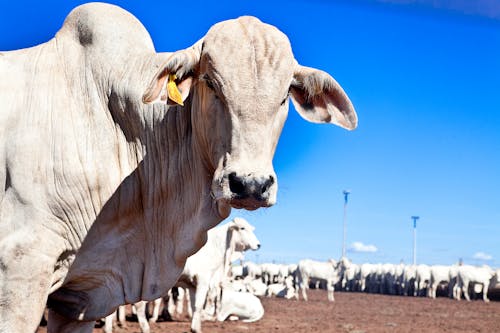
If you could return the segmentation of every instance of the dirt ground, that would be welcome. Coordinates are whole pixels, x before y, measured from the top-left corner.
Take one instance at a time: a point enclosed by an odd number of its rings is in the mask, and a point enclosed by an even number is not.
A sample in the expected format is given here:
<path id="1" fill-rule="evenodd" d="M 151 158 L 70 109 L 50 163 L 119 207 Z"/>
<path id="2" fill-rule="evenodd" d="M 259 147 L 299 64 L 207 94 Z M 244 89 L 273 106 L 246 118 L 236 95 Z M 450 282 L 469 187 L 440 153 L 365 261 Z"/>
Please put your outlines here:
<path id="1" fill-rule="evenodd" d="M 262 298 L 265 314 L 262 320 L 254 323 L 230 322 L 202 322 L 203 333 L 229 332 L 234 333 L 265 333 L 284 332 L 291 333 L 314 332 L 331 333 L 396 332 L 400 333 L 409 332 L 500 332 L 500 301 L 485 303 L 481 301 L 457 301 L 442 297 L 435 299 L 357 293 L 336 292 L 334 303 L 328 303 L 326 292 L 321 290 L 309 290 L 309 302 L 271 298 Z M 151 333 L 180 333 L 189 332 L 190 321 L 186 318 L 179 322 L 159 322 L 151 326 Z M 114 333 L 141 333 L 137 322 L 128 321 L 126 328 L 115 327 Z M 101 333 L 103 329 L 95 327 L 94 333 Z M 46 333 L 46 329 L 42 327 L 36 333 Z"/>

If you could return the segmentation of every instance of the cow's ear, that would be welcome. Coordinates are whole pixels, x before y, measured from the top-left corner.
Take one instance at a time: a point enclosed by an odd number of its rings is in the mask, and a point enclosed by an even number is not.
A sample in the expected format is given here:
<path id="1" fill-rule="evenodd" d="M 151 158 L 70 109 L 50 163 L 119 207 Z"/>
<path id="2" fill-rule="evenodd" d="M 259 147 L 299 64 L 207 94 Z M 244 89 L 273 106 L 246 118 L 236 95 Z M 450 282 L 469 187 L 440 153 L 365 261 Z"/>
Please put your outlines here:
<path id="1" fill-rule="evenodd" d="M 357 115 L 351 102 L 341 86 L 327 73 L 323 71 L 303 66 L 297 65 L 294 75 L 293 81 L 290 88 L 290 95 L 295 108 L 302 117 L 310 122 L 319 123 L 330 123 L 335 124 L 346 129 L 351 130 L 357 127 Z"/>
<path id="2" fill-rule="evenodd" d="M 183 103 L 189 95 L 193 80 L 193 74 L 196 70 L 198 66 L 200 58 L 202 41 L 198 41 L 195 45 L 187 49 L 175 52 L 168 58 L 166 62 L 162 64 L 143 94 L 143 102 L 147 104 L 155 103 L 172 104 L 178 104 L 183 105 Z"/>
<path id="3" fill-rule="evenodd" d="M 228 223 L 228 229 L 231 230 L 237 230 L 239 229 L 237 225 L 234 221 L 232 221 Z"/>

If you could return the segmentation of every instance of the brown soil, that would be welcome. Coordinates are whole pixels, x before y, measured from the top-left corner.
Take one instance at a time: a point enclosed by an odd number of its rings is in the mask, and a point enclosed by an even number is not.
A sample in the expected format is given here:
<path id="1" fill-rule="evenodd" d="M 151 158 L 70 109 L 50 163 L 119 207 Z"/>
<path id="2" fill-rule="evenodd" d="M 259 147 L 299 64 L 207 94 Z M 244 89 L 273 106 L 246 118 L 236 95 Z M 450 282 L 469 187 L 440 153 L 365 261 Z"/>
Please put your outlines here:
<path id="1" fill-rule="evenodd" d="M 235 333 L 270 333 L 274 332 L 303 333 L 318 332 L 327 333 L 400 332 L 500 332 L 500 302 L 494 301 L 487 303 L 480 301 L 457 301 L 442 297 L 434 300 L 421 297 L 409 297 L 339 292 L 335 294 L 336 300 L 332 303 L 328 303 L 326 292 L 321 290 L 310 290 L 308 294 L 310 298 L 309 302 L 292 300 L 262 298 L 262 302 L 266 312 L 262 320 L 254 323 L 230 322 L 203 322 L 202 326 L 204 333 L 228 332 Z M 189 332 L 190 321 L 186 318 L 179 322 L 159 322 L 151 326 L 151 333 L 180 333 Z M 115 327 L 114 332 L 119 333 L 141 333 L 137 322 L 128 321 L 126 328 Z M 46 333 L 45 328 L 40 328 L 36 333 Z M 93 333 L 102 333 L 102 328 L 96 328 Z"/>

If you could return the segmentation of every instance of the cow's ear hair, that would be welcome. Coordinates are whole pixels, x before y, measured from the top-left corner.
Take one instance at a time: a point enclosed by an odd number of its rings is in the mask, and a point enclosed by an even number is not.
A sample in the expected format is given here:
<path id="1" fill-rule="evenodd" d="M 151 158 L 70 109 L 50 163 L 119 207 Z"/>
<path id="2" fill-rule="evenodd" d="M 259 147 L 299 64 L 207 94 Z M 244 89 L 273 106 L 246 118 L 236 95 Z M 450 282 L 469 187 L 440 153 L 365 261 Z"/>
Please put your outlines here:
<path id="1" fill-rule="evenodd" d="M 232 221 L 228 223 L 228 229 L 231 230 L 237 230 L 239 229 L 237 224 L 233 221 Z"/>
<path id="2" fill-rule="evenodd" d="M 353 106 L 347 95 L 339 84 L 327 73 L 323 71 L 303 66 L 297 64 L 292 83 L 290 87 L 290 96 L 297 112 L 305 119 L 311 122 L 318 123 L 332 123 L 346 129 L 351 130 L 357 127 L 357 116 Z"/>
<path id="3" fill-rule="evenodd" d="M 143 102 L 147 104 L 157 103 L 170 104 L 177 103 L 168 97 L 168 87 L 169 81 L 173 81 L 181 96 L 183 103 L 189 95 L 193 80 L 193 73 L 196 71 L 200 61 L 202 40 L 200 40 L 190 48 L 174 52 L 160 67 L 143 94 Z"/>

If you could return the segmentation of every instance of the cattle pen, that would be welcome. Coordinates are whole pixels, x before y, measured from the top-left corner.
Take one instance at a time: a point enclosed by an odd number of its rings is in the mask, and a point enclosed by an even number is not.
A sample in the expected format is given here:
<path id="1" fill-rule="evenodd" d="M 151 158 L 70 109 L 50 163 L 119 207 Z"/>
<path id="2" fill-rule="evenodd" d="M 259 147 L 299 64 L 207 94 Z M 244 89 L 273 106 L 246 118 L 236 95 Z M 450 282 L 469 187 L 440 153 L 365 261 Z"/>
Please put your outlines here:
<path id="1" fill-rule="evenodd" d="M 320 332 L 326 333 L 399 332 L 500 332 L 500 293 L 491 294 L 492 302 L 486 303 L 479 301 L 455 301 L 442 296 L 434 300 L 424 297 L 405 297 L 374 294 L 341 292 L 337 293 L 335 302 L 328 302 L 325 290 L 311 290 L 309 301 L 261 297 L 266 313 L 260 321 L 252 323 L 243 323 L 239 321 L 204 322 L 204 333 L 230 332 L 235 333 L 251 332 L 256 333 L 283 332 L 291 333 Z M 151 333 L 165 332 L 180 333 L 189 332 L 190 320 L 186 317 L 171 322 L 161 321 L 151 326 Z M 139 324 L 129 315 L 126 327 L 115 327 L 114 332 L 121 333 L 140 333 Z M 104 332 L 98 323 L 93 333 Z M 46 327 L 40 327 L 36 333 L 46 333 Z"/>

